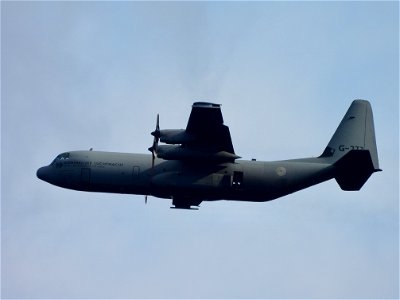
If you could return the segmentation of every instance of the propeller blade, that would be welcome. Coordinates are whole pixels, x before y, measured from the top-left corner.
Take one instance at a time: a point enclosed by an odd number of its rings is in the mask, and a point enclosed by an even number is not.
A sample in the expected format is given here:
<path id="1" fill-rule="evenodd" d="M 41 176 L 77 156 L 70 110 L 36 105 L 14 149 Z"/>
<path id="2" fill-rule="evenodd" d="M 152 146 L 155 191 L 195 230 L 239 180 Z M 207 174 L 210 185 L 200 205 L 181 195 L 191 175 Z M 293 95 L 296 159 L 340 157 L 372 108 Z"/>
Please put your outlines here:
<path id="1" fill-rule="evenodd" d="M 157 114 L 156 129 L 156 130 L 159 134 L 160 131 L 159 120 L 159 114 Z"/>
<path id="2" fill-rule="evenodd" d="M 155 151 L 153 148 L 152 153 L 152 170 L 154 168 L 155 156 Z"/>
<path id="3" fill-rule="evenodd" d="M 152 135 L 157 138 L 159 139 L 160 137 L 160 133 L 159 118 L 159 114 L 157 114 L 156 124 L 156 128 L 155 131 L 151 132 L 151 136 Z"/>
<path id="4" fill-rule="evenodd" d="M 159 114 L 157 114 L 156 124 L 156 128 L 155 131 L 151 132 L 151 136 L 152 134 L 154 137 L 152 146 L 149 148 L 148 149 L 152 154 L 152 168 L 154 168 L 155 156 L 156 158 L 158 144 L 160 137 L 160 133 L 159 118 Z"/>

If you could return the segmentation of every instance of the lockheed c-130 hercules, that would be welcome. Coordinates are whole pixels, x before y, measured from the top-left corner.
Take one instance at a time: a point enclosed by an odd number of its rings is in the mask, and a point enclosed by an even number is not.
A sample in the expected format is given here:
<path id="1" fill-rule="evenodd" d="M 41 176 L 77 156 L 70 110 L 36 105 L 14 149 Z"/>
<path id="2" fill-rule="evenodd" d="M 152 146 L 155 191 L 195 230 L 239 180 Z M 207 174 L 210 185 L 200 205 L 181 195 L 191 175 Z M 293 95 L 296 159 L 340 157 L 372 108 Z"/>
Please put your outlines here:
<path id="1" fill-rule="evenodd" d="M 50 165 L 38 169 L 37 177 L 56 186 L 81 191 L 145 195 L 147 202 L 147 195 L 163 198 L 172 199 L 173 208 L 189 209 L 193 206 L 199 206 L 202 201 L 231 200 L 261 202 L 275 199 L 334 178 L 343 191 L 358 191 L 374 172 L 380 171 L 377 152 L 372 111 L 370 103 L 365 100 L 354 100 L 322 154 L 316 157 L 268 162 L 251 160 L 240 160 L 233 147 L 228 126 L 224 125 L 220 105 L 206 102 L 194 102 L 186 129 L 161 130 L 159 126 L 159 118 L 157 114 L 156 130 L 151 133 L 154 137 L 152 145 L 149 149 L 151 154 L 139 154 L 91 151 L 70 151 L 58 155 Z"/>

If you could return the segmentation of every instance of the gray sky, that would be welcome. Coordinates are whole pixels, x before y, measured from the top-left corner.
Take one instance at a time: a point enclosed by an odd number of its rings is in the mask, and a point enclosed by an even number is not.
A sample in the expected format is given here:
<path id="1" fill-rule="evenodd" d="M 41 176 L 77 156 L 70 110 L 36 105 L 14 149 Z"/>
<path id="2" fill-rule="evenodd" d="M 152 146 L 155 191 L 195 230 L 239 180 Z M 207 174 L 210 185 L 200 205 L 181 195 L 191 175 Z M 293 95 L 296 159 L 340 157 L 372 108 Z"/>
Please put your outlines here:
<path id="1" fill-rule="evenodd" d="M 399 72 L 399 2 L 226 2 L 7 2 L 1 1 L 1 136 L 2 298 L 399 298 Z M 145 153 L 152 142 L 151 132 L 158 112 L 162 128 L 185 128 L 193 101 L 221 102 L 225 123 L 229 126 L 236 152 L 245 159 L 272 160 L 320 155 L 352 100 L 357 98 L 369 99 L 373 106 L 380 164 L 384 171 L 373 175 L 360 192 L 343 192 L 334 180 L 267 203 L 226 202 L 204 202 L 199 211 L 170 210 L 170 201 L 150 197 L 146 206 L 142 196 L 87 193 L 61 189 L 40 181 L 34 176 L 37 168 L 50 162 L 59 152 L 83 149 Z"/>

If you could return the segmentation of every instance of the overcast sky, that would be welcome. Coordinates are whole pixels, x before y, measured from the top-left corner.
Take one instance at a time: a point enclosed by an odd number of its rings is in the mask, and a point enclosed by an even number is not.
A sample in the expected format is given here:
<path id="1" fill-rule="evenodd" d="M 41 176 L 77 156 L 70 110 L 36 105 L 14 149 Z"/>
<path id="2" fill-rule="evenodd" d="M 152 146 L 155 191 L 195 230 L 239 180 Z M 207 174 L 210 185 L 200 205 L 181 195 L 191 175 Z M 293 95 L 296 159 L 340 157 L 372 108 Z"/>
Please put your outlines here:
<path id="1" fill-rule="evenodd" d="M 1 136 L 2 298 L 399 298 L 399 27 L 399 2 L 28 2 L 7 2 L 1 1 Z M 315 156 L 321 154 L 352 100 L 357 98 L 370 100 L 373 108 L 381 172 L 374 174 L 360 192 L 343 192 L 333 180 L 274 201 L 262 203 L 232 202 L 203 202 L 199 211 L 170 210 L 170 200 L 150 197 L 146 206 L 142 196 L 76 192 L 52 186 L 35 178 L 37 168 L 50 163 L 59 152 L 93 148 L 97 150 L 144 153 L 151 144 L 156 116 L 159 112 L 161 128 L 185 128 L 193 101 L 221 102 L 225 122 L 230 128 L 236 153 L 246 159 L 273 160 Z"/>

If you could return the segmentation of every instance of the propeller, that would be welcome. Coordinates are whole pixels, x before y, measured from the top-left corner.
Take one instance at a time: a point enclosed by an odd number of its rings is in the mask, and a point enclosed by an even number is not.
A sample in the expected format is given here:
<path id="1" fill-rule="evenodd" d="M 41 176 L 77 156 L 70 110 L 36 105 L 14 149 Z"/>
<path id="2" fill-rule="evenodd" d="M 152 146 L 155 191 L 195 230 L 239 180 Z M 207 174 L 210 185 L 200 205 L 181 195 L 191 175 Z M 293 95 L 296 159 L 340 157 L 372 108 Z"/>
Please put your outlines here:
<path id="1" fill-rule="evenodd" d="M 159 114 L 157 114 L 156 124 L 156 128 L 155 131 L 151 132 L 151 136 L 152 134 L 154 137 L 152 146 L 149 148 L 148 149 L 152 154 L 152 168 L 154 168 L 154 164 L 155 158 L 157 154 L 157 150 L 158 144 L 160 137 L 159 117 Z"/>
<path id="2" fill-rule="evenodd" d="M 149 148 L 148 149 L 152 154 L 152 169 L 153 171 L 155 159 L 157 154 L 157 150 L 158 144 L 160 137 L 159 117 L 159 114 L 157 114 L 156 124 L 156 128 L 155 131 L 151 132 L 151 135 L 155 136 L 154 137 L 152 146 Z M 147 199 L 148 195 L 145 195 L 145 204 L 147 204 Z"/>

